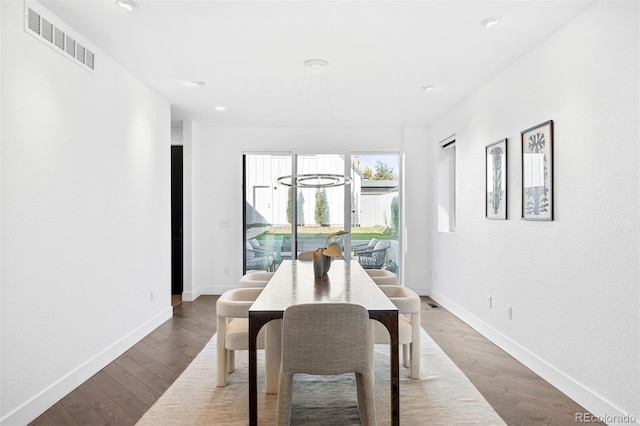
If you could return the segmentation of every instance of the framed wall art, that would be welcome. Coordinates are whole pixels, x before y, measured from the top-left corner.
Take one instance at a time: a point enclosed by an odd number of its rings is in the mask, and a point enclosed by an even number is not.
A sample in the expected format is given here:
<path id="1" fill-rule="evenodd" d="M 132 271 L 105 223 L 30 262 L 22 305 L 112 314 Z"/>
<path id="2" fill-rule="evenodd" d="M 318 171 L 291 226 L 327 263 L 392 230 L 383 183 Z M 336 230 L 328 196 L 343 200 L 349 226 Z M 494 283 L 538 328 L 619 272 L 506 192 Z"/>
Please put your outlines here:
<path id="1" fill-rule="evenodd" d="M 522 220 L 534 220 L 549 221 L 553 220 L 553 121 L 550 120 L 521 132 L 522 152 Z"/>
<path id="2" fill-rule="evenodd" d="M 485 175 L 485 218 L 490 219 L 507 220 L 507 139 L 505 138 L 486 146 L 485 151 L 486 177 Z"/>

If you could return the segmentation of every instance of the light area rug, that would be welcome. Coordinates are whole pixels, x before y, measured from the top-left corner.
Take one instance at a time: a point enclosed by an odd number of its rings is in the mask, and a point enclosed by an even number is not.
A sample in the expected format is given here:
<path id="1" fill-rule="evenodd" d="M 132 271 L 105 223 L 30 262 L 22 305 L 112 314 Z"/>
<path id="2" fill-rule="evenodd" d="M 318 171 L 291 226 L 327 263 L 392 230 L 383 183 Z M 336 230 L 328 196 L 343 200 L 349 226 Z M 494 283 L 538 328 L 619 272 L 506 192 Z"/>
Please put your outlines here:
<path id="1" fill-rule="evenodd" d="M 216 387 L 216 341 L 215 335 L 182 374 L 138 422 L 138 426 L 179 425 L 248 425 L 248 351 L 236 351 L 236 371 L 230 375 L 227 387 Z M 503 421 L 466 377 L 424 330 L 421 330 L 421 380 L 410 380 L 407 368 L 400 366 L 400 424 L 405 425 L 505 425 Z M 337 376 L 320 376 L 294 375 L 292 425 L 360 425 L 357 408 L 355 380 L 353 374 Z M 388 345 L 376 345 L 374 360 L 375 364 L 375 380 L 376 408 L 378 425 L 390 425 L 390 382 Z M 269 395 L 264 393 L 264 351 L 258 351 L 258 373 L 259 425 L 275 425 L 277 405 L 277 395 Z"/>

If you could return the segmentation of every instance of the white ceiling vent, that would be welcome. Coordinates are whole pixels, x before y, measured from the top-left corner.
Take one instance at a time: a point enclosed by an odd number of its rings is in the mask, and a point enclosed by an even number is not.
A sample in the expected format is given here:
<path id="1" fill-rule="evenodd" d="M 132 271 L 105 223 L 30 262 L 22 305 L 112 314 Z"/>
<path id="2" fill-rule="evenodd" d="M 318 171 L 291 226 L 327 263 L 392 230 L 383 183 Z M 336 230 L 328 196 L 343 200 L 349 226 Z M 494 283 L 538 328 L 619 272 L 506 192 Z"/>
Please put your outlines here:
<path id="1" fill-rule="evenodd" d="M 68 34 L 69 31 L 66 31 L 42 16 L 40 12 L 31 7 L 24 6 L 26 10 L 25 23 L 25 31 L 53 49 L 64 55 L 68 59 L 85 69 L 92 72 L 95 71 L 95 54 L 85 46 L 77 41 Z"/>

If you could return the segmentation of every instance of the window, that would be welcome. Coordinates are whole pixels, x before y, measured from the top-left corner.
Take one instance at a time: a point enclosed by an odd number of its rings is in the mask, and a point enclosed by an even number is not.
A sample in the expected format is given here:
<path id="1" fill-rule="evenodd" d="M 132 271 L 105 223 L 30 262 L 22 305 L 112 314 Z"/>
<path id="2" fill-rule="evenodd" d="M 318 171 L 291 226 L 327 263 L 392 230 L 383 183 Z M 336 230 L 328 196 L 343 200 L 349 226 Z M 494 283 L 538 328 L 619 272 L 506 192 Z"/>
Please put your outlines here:
<path id="1" fill-rule="evenodd" d="M 455 135 L 440 142 L 438 154 L 438 187 L 438 232 L 454 232 L 456 223 L 456 156 Z"/>
<path id="2" fill-rule="evenodd" d="M 400 188 L 399 153 L 372 154 L 368 153 L 349 154 L 345 153 L 322 154 L 304 153 L 245 153 L 244 158 L 244 270 L 275 270 L 284 259 L 295 259 L 300 252 L 313 250 L 326 245 L 325 235 L 345 229 L 348 233 L 335 241 L 340 244 L 346 258 L 358 259 L 364 268 L 390 269 L 399 274 Z M 296 174 L 300 175 L 323 173 L 351 176 L 351 185 L 332 186 L 318 188 L 279 185 L 276 181 L 280 177 Z"/>

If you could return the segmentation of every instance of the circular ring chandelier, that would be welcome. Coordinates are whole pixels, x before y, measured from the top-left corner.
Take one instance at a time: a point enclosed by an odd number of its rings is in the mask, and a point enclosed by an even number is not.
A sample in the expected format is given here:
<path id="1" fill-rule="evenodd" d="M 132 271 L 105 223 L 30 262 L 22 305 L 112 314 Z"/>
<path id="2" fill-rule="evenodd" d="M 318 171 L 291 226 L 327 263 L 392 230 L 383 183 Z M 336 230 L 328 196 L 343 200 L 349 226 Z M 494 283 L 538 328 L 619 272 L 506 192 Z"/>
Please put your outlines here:
<path id="1" fill-rule="evenodd" d="M 300 188 L 323 188 L 341 186 L 350 184 L 352 180 L 350 177 L 338 174 L 318 173 L 314 173 L 310 174 L 303 174 L 282 176 L 277 179 L 277 183 L 282 185 L 291 187 L 295 185 Z"/>

